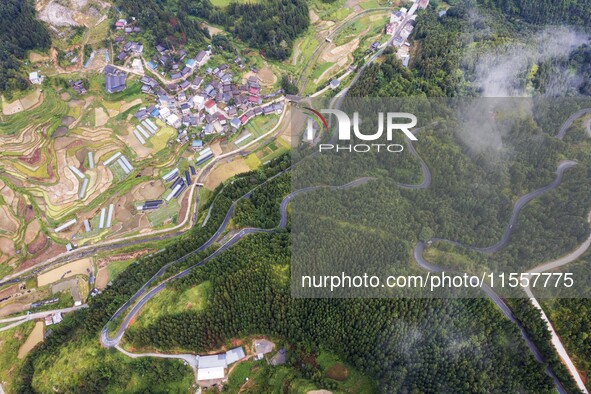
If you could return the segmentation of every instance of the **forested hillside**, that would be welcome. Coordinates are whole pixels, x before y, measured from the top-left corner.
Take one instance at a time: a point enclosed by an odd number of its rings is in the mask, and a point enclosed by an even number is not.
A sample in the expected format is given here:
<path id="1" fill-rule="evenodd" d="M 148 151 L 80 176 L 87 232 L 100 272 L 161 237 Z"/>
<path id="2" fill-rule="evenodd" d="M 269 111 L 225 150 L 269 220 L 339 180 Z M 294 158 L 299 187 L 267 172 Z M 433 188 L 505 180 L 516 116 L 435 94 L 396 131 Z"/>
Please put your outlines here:
<path id="1" fill-rule="evenodd" d="M 0 93 L 8 94 L 13 90 L 21 90 L 26 88 L 28 84 L 26 75 L 22 70 L 22 63 L 28 50 L 35 49 L 45 50 L 49 48 L 51 41 L 45 25 L 36 19 L 32 0 L 3 0 L 0 4 Z"/>
<path id="2" fill-rule="evenodd" d="M 152 42 L 172 46 L 190 41 L 204 42 L 209 33 L 201 27 L 203 20 L 224 26 L 228 32 L 248 45 L 260 50 L 263 55 L 278 60 L 283 60 L 290 56 L 294 39 L 309 27 L 309 15 L 308 6 L 305 0 L 264 0 L 257 2 L 232 2 L 226 7 L 222 8 L 214 6 L 207 0 L 192 1 L 188 0 L 168 0 L 164 2 L 155 0 L 117 0 L 117 4 L 129 15 L 139 18 L 140 24 L 152 34 Z"/>
<path id="3" fill-rule="evenodd" d="M 510 16 L 522 18 L 530 23 L 537 24 L 574 24 L 584 26 L 588 26 L 591 22 L 591 2 L 588 0 L 564 0 L 560 1 L 552 0 L 478 0 L 479 3 L 492 9 L 496 9 Z"/>
<path id="4" fill-rule="evenodd" d="M 591 45 L 585 44 L 569 55 L 568 59 L 563 59 L 559 61 L 548 60 L 540 63 L 539 67 L 533 81 L 535 88 L 541 93 L 545 93 L 552 90 L 556 75 L 576 75 L 576 83 L 572 84 L 572 90 L 567 92 L 569 95 L 579 95 L 591 96 Z"/>
<path id="5" fill-rule="evenodd" d="M 383 300 L 351 299 L 294 299 L 290 297 L 289 278 L 289 234 L 257 235 L 248 238 L 188 278 L 173 285 L 179 291 L 207 280 L 212 282 L 213 290 L 204 313 L 187 312 L 160 318 L 147 328 L 135 331 L 129 338 L 134 345 L 153 346 L 161 350 L 177 348 L 204 351 L 217 348 L 229 339 L 254 334 L 276 335 L 311 349 L 324 348 L 343 356 L 354 365 L 380 382 L 380 391 L 385 393 L 406 392 L 525 392 L 552 393 L 552 383 L 526 348 L 515 326 L 503 317 L 490 301 L 482 299 L 469 300 L 413 299 Z"/>
<path id="6" fill-rule="evenodd" d="M 248 44 L 261 50 L 262 54 L 271 58 L 281 60 L 288 58 L 291 54 L 294 39 L 309 27 L 309 12 L 307 2 L 303 0 L 266 0 L 256 3 L 247 3 L 233 2 L 227 7 L 223 9 L 213 9 L 208 18 L 211 22 L 225 26 L 227 30 Z"/>
<path id="7" fill-rule="evenodd" d="M 184 0 L 179 1 L 175 0 L 166 1 L 166 2 L 155 0 L 116 0 L 116 5 L 128 15 L 137 19 L 140 25 L 144 30 L 144 34 L 148 34 L 150 37 L 148 41 L 153 45 L 164 45 L 170 48 L 180 45 L 185 44 L 189 41 L 197 43 L 205 43 L 209 35 L 206 29 L 202 28 L 200 20 L 189 15 L 186 7 L 192 2 Z"/>
<path id="8" fill-rule="evenodd" d="M 460 37 L 467 27 L 464 7 L 454 7 L 449 10 L 444 17 L 439 18 L 437 13 L 429 13 L 422 16 L 418 20 L 416 29 L 415 38 L 419 41 L 420 49 L 411 69 L 404 67 L 390 50 L 385 51 L 386 55 L 381 62 L 372 64 L 364 73 L 350 91 L 350 96 L 399 97 L 417 96 L 434 97 L 448 97 L 469 95 L 471 91 L 460 71 L 460 64 L 463 44 Z"/>

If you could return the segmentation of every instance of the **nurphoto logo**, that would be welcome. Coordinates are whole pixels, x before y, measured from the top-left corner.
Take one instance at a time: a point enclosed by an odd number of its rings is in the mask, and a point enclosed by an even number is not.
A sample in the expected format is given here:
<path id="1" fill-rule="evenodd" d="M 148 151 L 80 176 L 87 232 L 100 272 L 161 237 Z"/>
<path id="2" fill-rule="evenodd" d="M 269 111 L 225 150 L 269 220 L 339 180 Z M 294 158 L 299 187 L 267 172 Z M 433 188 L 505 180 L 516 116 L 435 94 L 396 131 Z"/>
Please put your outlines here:
<path id="1" fill-rule="evenodd" d="M 318 145 L 320 152 L 332 151 L 339 152 L 344 151 L 362 153 L 372 151 L 385 151 L 395 153 L 402 152 L 404 148 L 402 144 L 391 143 L 395 131 L 401 131 L 408 140 L 413 141 L 417 141 L 416 137 L 410 130 L 417 125 L 417 117 L 412 114 L 404 112 L 378 112 L 378 127 L 377 131 L 368 134 L 360 131 L 360 117 L 358 112 L 354 112 L 352 119 L 345 112 L 335 109 L 323 109 L 319 111 L 306 107 L 308 118 L 306 134 L 306 140 L 313 141 L 315 133 L 315 123 L 319 131 L 329 131 L 329 123 L 323 114 L 333 115 L 337 122 L 337 137 L 340 144 L 334 143 L 322 143 Z M 371 143 L 363 143 L 351 144 L 352 136 L 361 141 L 373 142 Z M 399 122 L 404 118 L 407 122 Z M 385 133 L 385 141 L 380 143 L 379 141 L 384 139 Z"/>

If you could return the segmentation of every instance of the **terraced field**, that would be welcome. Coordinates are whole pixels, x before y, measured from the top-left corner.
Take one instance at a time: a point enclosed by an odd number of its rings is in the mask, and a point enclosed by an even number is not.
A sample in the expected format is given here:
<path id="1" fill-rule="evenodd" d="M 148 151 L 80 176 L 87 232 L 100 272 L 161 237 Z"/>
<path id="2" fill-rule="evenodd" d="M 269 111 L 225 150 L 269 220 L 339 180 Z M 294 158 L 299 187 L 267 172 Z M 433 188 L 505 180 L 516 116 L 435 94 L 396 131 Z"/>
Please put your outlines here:
<path id="1" fill-rule="evenodd" d="M 32 109 L 11 115 L 0 115 L 0 192 L 0 273 L 6 275 L 20 268 L 25 268 L 64 252 L 66 243 L 73 241 L 78 246 L 162 226 L 163 222 L 136 210 L 134 202 L 160 197 L 166 187 L 159 178 L 161 172 L 174 166 L 189 153 L 176 144 L 169 146 L 168 141 L 176 136 L 174 130 L 159 123 L 160 130 L 150 143 L 142 146 L 134 137 L 132 131 L 137 122 L 132 115 L 143 102 L 144 96 L 138 93 L 137 81 L 131 79 L 128 90 L 115 95 L 105 95 L 101 75 L 89 74 L 90 90 L 85 96 L 80 96 L 70 89 L 60 86 L 44 87 L 42 103 Z M 121 153 L 133 165 L 133 171 L 127 175 L 116 162 L 107 166 L 102 163 L 116 153 Z M 101 210 L 111 204 L 115 207 L 110 228 L 98 229 Z M 165 213 L 169 218 L 178 215 L 181 204 L 176 203 Z M 56 233 L 55 228 L 75 218 L 75 224 Z M 91 232 L 86 232 L 84 220 L 90 220 Z M 93 157 L 93 166 L 89 161 L 89 152 Z"/>

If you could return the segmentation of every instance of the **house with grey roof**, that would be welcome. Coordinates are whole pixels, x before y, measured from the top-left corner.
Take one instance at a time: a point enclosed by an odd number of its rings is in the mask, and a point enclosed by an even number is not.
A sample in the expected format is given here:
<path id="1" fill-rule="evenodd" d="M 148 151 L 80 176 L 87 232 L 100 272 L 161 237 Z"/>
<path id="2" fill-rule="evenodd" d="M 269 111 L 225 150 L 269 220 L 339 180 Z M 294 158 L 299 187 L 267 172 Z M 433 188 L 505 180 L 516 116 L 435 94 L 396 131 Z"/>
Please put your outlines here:
<path id="1" fill-rule="evenodd" d="M 113 66 L 109 65 L 104 67 L 103 73 L 105 77 L 105 90 L 109 93 L 114 93 L 119 92 L 124 90 L 126 86 L 126 78 L 127 74 Z"/>

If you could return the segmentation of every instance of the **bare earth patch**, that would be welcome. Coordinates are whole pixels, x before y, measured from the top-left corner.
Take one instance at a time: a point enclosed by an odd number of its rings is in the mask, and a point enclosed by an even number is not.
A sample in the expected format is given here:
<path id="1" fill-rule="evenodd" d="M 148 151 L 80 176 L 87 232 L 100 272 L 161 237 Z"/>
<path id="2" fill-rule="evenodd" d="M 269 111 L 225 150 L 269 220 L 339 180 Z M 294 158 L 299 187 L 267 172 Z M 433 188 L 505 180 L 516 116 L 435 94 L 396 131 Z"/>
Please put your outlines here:
<path id="1" fill-rule="evenodd" d="M 315 10 L 310 9 L 309 12 L 310 22 L 313 24 L 317 22 L 320 18 L 319 17 L 314 11 Z"/>
<path id="2" fill-rule="evenodd" d="M 2 106 L 4 115 L 12 115 L 29 109 L 42 103 L 43 101 L 43 96 L 40 89 L 35 89 L 34 91 L 19 100 L 16 100 L 10 103 L 7 102 L 3 96 L 2 99 Z"/>
<path id="3" fill-rule="evenodd" d="M 19 348 L 17 357 L 20 359 L 24 358 L 37 344 L 43 341 L 44 325 L 43 321 L 38 321 L 30 334 L 23 345 Z"/>
<path id="4" fill-rule="evenodd" d="M 133 107 L 142 103 L 142 100 L 138 98 L 128 103 L 123 103 L 120 108 L 120 112 L 124 112 Z"/>
<path id="5" fill-rule="evenodd" d="M 41 228 L 40 223 L 37 219 L 35 219 L 27 226 L 25 234 L 25 243 L 29 243 L 33 241 L 37 235 Z"/>
<path id="6" fill-rule="evenodd" d="M 62 26 L 77 26 L 78 24 L 74 19 L 74 11 L 56 2 L 51 1 L 46 7 L 39 12 L 39 18 L 44 21 L 53 26 L 59 27 Z"/>
<path id="7" fill-rule="evenodd" d="M 159 198 L 163 194 L 165 190 L 164 186 L 160 180 L 156 181 L 155 180 L 146 182 L 136 186 L 132 189 L 131 193 L 134 199 L 139 200 L 150 200 Z"/>
<path id="8" fill-rule="evenodd" d="M 360 41 L 360 38 L 356 38 L 343 45 L 336 47 L 334 43 L 330 43 L 326 50 L 322 54 L 322 60 L 326 62 L 337 62 L 355 51 L 359 45 Z"/>
<path id="9" fill-rule="evenodd" d="M 258 73 L 258 76 L 262 85 L 264 85 L 268 86 L 273 85 L 277 82 L 277 78 L 274 74 L 269 66 L 265 65 Z"/>
<path id="10" fill-rule="evenodd" d="M 108 121 L 109 117 L 102 107 L 99 107 L 95 108 L 95 126 L 98 127 L 104 126 Z"/>
<path id="11" fill-rule="evenodd" d="M 30 308 L 30 304 L 14 303 L 12 303 L 4 307 L 0 308 L 0 317 L 6 316 L 21 312 L 26 310 Z"/>
<path id="12" fill-rule="evenodd" d="M 31 51 L 29 54 L 29 60 L 33 63 L 43 62 L 48 61 L 50 60 L 49 56 L 44 55 L 34 52 Z"/>
<path id="13" fill-rule="evenodd" d="M 250 168 L 246 162 L 243 158 L 239 158 L 230 162 L 224 163 L 217 166 L 209 175 L 206 179 L 205 183 L 205 187 L 212 190 L 220 184 L 226 180 L 234 175 L 250 171 Z"/>
<path id="14" fill-rule="evenodd" d="M 41 274 L 37 277 L 38 283 L 38 287 L 44 286 L 65 278 L 70 277 L 77 275 L 88 275 L 88 270 L 92 271 L 93 267 L 90 258 L 86 258 L 77 260 L 59 267 L 55 269 L 45 273 Z"/>
<path id="15" fill-rule="evenodd" d="M 211 36 L 218 34 L 223 34 L 224 32 L 224 31 L 220 29 L 205 23 L 202 25 L 207 28 Z"/>
<path id="16" fill-rule="evenodd" d="M 216 143 L 211 144 L 210 148 L 212 152 L 215 156 L 218 156 L 222 154 L 222 149 L 219 141 L 215 142 Z"/>
<path id="17" fill-rule="evenodd" d="M 46 235 L 39 231 L 35 239 L 28 244 L 27 248 L 28 254 L 29 252 L 32 256 L 38 253 L 44 249 L 47 245 L 47 243 L 48 239 L 47 239 Z"/>
<path id="18" fill-rule="evenodd" d="M 104 289 L 107 285 L 109 281 L 109 277 L 108 272 L 106 268 L 101 268 L 98 272 L 95 281 L 95 287 L 100 290 Z"/>
<path id="19" fill-rule="evenodd" d="M 326 371 L 326 376 L 331 379 L 337 380 L 338 381 L 342 381 L 346 380 L 349 375 L 349 372 L 345 365 L 342 364 L 342 363 L 338 363 L 333 365 Z"/>

